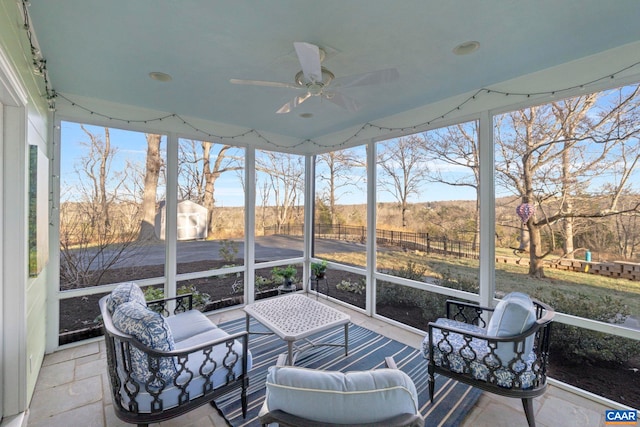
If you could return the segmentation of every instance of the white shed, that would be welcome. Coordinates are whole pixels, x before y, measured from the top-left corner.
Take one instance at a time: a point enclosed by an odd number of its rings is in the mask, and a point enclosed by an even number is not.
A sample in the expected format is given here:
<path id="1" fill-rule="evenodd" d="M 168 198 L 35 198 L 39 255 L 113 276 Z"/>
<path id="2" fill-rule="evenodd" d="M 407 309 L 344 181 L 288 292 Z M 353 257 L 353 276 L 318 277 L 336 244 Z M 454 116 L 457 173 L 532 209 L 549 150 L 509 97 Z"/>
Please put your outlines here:
<path id="1" fill-rule="evenodd" d="M 189 200 L 178 201 L 177 212 L 177 240 L 184 240 L 207 239 L 207 225 L 208 213 L 205 207 Z M 164 200 L 159 205 L 158 212 L 155 218 L 155 231 L 158 238 L 164 240 L 165 236 L 166 212 L 166 205 Z"/>

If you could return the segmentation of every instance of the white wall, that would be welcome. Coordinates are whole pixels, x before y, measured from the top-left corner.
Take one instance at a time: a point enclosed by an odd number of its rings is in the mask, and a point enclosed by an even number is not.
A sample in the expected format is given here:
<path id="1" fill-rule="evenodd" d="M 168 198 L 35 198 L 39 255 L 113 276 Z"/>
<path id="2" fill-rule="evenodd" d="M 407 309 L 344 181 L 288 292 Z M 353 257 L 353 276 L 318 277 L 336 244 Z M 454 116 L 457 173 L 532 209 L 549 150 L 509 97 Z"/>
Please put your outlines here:
<path id="1" fill-rule="evenodd" d="M 0 184 L 2 228 L 0 238 L 0 283 L 2 319 L 0 323 L 0 348 L 2 358 L 0 392 L 2 407 L 3 424 L 15 421 L 28 407 L 44 355 L 45 342 L 46 306 L 46 267 L 37 277 L 28 278 L 28 144 L 38 145 L 43 153 L 48 153 L 48 120 L 47 106 L 41 94 L 41 79 L 31 72 L 29 58 L 30 52 L 24 50 L 28 42 L 22 23 L 20 2 L 4 1 L 0 3 L 0 100 L 3 116 L 0 144 L 2 159 Z M 47 179 L 47 187 L 40 190 L 48 194 L 50 190 Z M 41 209 L 47 214 L 49 207 Z"/>

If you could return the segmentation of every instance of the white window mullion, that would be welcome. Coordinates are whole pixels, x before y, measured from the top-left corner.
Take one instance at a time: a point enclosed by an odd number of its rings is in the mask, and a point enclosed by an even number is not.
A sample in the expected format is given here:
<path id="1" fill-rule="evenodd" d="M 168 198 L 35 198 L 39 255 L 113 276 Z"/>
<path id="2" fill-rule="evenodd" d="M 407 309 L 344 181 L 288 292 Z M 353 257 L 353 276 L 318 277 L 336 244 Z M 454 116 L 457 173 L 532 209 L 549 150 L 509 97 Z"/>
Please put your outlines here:
<path id="1" fill-rule="evenodd" d="M 245 273 L 244 300 L 246 304 L 254 303 L 255 293 L 255 226 L 256 198 L 255 149 L 247 147 L 245 151 L 245 193 L 244 197 L 245 209 L 245 233 L 244 244 Z"/>
<path id="2" fill-rule="evenodd" d="M 367 239 L 366 246 L 367 252 L 366 257 L 367 261 L 366 266 L 366 313 L 371 316 L 375 314 L 376 300 L 376 280 L 375 276 L 376 268 L 377 256 L 376 252 L 377 248 L 376 243 L 376 209 L 377 199 L 376 195 L 377 175 L 377 147 L 375 142 L 370 142 L 367 146 Z"/>
<path id="3" fill-rule="evenodd" d="M 165 202 L 165 260 L 165 287 L 164 285 L 165 296 L 172 297 L 176 295 L 177 255 L 177 225 L 178 165 L 178 137 L 173 133 L 167 134 L 167 164 L 166 168 L 167 178 Z"/>
<path id="4" fill-rule="evenodd" d="M 311 156 L 309 155 L 305 157 L 305 173 L 304 226 L 304 263 L 302 285 L 305 289 L 308 285 L 307 278 L 311 276 L 310 265 L 311 256 L 315 256 L 313 247 L 315 238 L 314 233 L 315 187 L 315 167 L 316 155 Z"/>
<path id="5" fill-rule="evenodd" d="M 491 307 L 496 288 L 495 279 L 495 180 L 493 132 L 492 115 L 487 111 L 483 111 L 480 116 L 478 145 L 479 149 L 480 223 L 480 264 L 479 279 L 480 287 L 479 291 L 480 305 Z"/>

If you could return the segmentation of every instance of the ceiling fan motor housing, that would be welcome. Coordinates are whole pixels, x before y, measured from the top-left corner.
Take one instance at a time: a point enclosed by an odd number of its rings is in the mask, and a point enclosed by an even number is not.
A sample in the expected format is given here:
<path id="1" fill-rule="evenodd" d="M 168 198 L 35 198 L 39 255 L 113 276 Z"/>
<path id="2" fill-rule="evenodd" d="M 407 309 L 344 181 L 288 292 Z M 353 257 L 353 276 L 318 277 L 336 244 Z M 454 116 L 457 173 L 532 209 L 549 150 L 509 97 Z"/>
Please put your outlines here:
<path id="1" fill-rule="evenodd" d="M 298 72 L 295 77 L 295 82 L 300 86 L 307 89 L 311 95 L 316 96 L 321 94 L 324 87 L 328 86 L 335 77 L 333 73 L 324 67 L 321 67 L 321 71 L 322 77 L 321 81 L 308 81 L 305 79 L 303 71 Z"/>

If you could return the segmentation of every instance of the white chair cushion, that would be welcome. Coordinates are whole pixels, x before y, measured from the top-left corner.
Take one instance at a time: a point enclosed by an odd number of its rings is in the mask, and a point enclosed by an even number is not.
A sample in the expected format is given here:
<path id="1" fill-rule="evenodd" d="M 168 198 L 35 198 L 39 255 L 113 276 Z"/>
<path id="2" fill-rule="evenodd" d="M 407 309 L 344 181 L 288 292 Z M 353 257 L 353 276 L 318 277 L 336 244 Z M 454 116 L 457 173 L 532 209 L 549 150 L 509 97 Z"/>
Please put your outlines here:
<path id="1" fill-rule="evenodd" d="M 167 317 L 166 321 L 170 328 L 175 342 L 177 343 L 191 337 L 210 330 L 217 328 L 203 313 L 197 310 L 191 310 L 172 316 Z"/>
<path id="2" fill-rule="evenodd" d="M 517 335 L 524 332 L 533 326 L 536 321 L 536 313 L 534 304 L 527 294 L 516 292 L 512 292 L 504 297 L 498 304 L 491 318 L 487 327 L 487 335 L 498 337 L 508 337 Z M 499 343 L 495 352 L 505 367 L 512 360 L 515 354 L 513 343 Z M 526 339 L 524 351 L 520 348 L 517 349 L 526 356 L 532 351 L 533 345 L 533 336 Z"/>
<path id="3" fill-rule="evenodd" d="M 319 422 L 348 424 L 361 423 L 371 423 L 384 420 L 400 414 L 418 414 L 418 404 L 416 388 L 409 376 L 397 369 L 382 369 L 367 371 L 345 373 L 332 371 L 324 371 L 295 367 L 283 367 L 275 366 L 269 368 L 266 383 L 266 406 L 269 411 L 280 410 L 300 417 Z"/>
<path id="4" fill-rule="evenodd" d="M 132 336 L 141 343 L 153 349 L 161 351 L 172 351 L 175 346 L 171 331 L 164 317 L 137 302 L 131 301 L 120 304 L 116 309 L 112 318 L 114 326 L 121 331 Z M 131 353 L 132 376 L 139 382 L 144 383 L 150 378 L 151 373 L 149 368 L 147 355 L 138 349 L 132 346 Z M 168 381 L 175 375 L 176 370 L 173 358 L 159 358 L 158 374 L 162 380 Z M 157 385 L 157 379 L 152 383 Z"/>
<path id="5" fill-rule="evenodd" d="M 132 281 L 118 285 L 111 293 L 107 301 L 107 308 L 112 315 L 119 305 L 126 302 L 134 301 L 146 307 L 146 302 L 144 294 L 138 285 Z"/>

